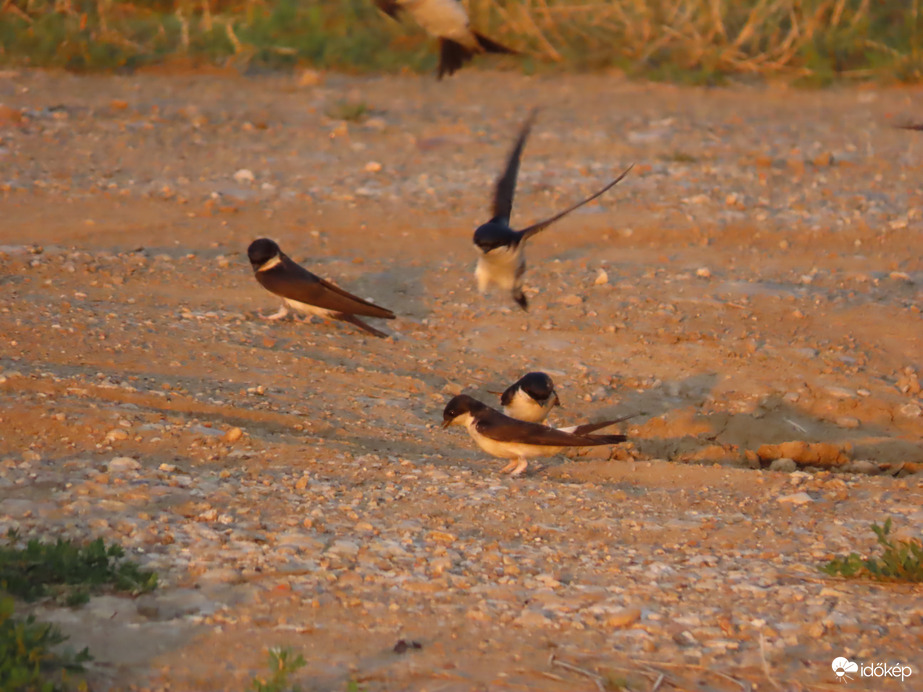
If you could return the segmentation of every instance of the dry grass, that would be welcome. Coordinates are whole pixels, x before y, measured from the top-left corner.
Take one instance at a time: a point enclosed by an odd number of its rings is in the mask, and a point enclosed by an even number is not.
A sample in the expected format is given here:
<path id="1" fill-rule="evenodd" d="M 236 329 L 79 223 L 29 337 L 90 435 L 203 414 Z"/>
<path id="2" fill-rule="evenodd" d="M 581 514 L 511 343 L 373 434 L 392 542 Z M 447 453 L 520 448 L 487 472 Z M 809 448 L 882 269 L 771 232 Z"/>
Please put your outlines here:
<path id="1" fill-rule="evenodd" d="M 800 78 L 823 82 L 836 78 L 876 78 L 917 82 L 923 76 L 921 0 L 614 0 L 468 0 L 473 24 L 526 51 L 525 69 L 546 65 L 578 70 L 614 66 L 656 78 L 709 81 L 731 75 Z M 369 0 L 322 0 L 304 4 L 291 0 L 241 0 L 141 0 L 131 3 L 108 0 L 0 0 L 0 58 L 8 63 L 57 64 L 73 67 L 108 67 L 160 60 L 172 55 L 188 55 L 213 62 L 234 59 L 278 65 L 301 63 L 335 68 L 391 70 L 407 65 L 415 69 L 430 69 L 433 58 L 426 38 L 412 22 L 396 23 L 384 18 Z"/>

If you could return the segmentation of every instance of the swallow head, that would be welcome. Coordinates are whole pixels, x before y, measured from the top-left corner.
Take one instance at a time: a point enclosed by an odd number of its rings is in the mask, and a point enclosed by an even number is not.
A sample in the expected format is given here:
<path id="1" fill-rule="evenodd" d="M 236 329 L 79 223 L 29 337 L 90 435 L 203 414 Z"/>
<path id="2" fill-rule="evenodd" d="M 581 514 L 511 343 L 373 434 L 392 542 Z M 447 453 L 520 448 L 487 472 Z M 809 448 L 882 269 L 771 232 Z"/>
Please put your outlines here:
<path id="1" fill-rule="evenodd" d="M 269 261 L 281 254 L 280 249 L 276 242 L 267 238 L 261 238 L 254 241 L 249 245 L 247 253 L 250 262 L 253 268 L 257 269 Z"/>
<path id="2" fill-rule="evenodd" d="M 495 249 L 515 245 L 516 243 L 516 236 L 506 225 L 493 220 L 481 226 L 475 231 L 473 239 L 474 244 L 480 249 L 482 253 L 486 254 Z"/>
<path id="3" fill-rule="evenodd" d="M 466 425 L 477 412 L 486 408 L 486 406 L 480 402 L 467 395 L 457 395 L 448 402 L 443 412 L 443 420 L 442 427 L 445 428 L 454 425 Z"/>
<path id="4" fill-rule="evenodd" d="M 554 386 L 552 378 L 548 375 L 542 372 L 530 372 L 521 378 L 519 382 L 519 387 L 535 401 L 544 403 L 550 399 L 554 400 L 554 405 L 560 405 Z"/>

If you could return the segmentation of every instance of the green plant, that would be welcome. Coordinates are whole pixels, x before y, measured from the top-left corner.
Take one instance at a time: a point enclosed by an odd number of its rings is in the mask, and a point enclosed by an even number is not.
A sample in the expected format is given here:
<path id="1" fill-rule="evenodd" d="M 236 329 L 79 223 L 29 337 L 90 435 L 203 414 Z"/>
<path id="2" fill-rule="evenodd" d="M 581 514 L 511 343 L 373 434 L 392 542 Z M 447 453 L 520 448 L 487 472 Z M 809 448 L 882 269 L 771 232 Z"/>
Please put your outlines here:
<path id="1" fill-rule="evenodd" d="M 305 666 L 306 662 L 301 654 L 295 655 L 293 649 L 289 647 L 278 647 L 269 649 L 269 666 L 271 670 L 271 676 L 266 680 L 253 679 L 249 688 L 255 692 L 299 692 L 300 687 L 289 687 L 289 676 Z"/>
<path id="2" fill-rule="evenodd" d="M 15 547 L 18 535 L 11 529 L 6 545 L 0 546 L 0 589 L 29 602 L 50 595 L 73 607 L 86 602 L 91 594 L 102 590 L 106 587 L 135 594 L 151 591 L 157 586 L 157 576 L 155 572 L 143 570 L 135 563 L 124 559 L 124 550 L 114 543 L 107 548 L 101 538 L 81 546 L 70 540 L 58 539 L 53 543 L 45 543 L 33 538 L 22 548 Z"/>
<path id="3" fill-rule="evenodd" d="M 365 686 L 360 685 L 357 681 L 353 680 L 349 680 L 348 684 L 347 682 L 346 692 L 366 692 Z"/>
<path id="4" fill-rule="evenodd" d="M 877 543 L 883 549 L 879 556 L 864 558 L 854 552 L 844 557 L 835 558 L 819 569 L 830 575 L 851 578 L 865 577 L 877 580 L 890 581 L 923 582 L 923 543 L 915 539 L 897 540 L 888 538 L 893 524 L 890 516 L 882 526 L 873 523 L 871 528 L 877 537 Z"/>
<path id="5" fill-rule="evenodd" d="M 627 678 L 610 672 L 603 677 L 602 682 L 603 689 L 607 692 L 617 692 L 630 689 L 630 684 Z"/>
<path id="6" fill-rule="evenodd" d="M 69 676 L 84 671 L 83 664 L 92 659 L 86 648 L 76 654 L 54 650 L 67 639 L 55 626 L 45 623 L 36 623 L 33 615 L 22 621 L 13 617 L 15 607 L 13 599 L 7 596 L 0 598 L 0 666 L 0 690 L 7 692 L 19 691 L 38 692 L 58 692 L 68 688 Z"/>
<path id="7" fill-rule="evenodd" d="M 352 122 L 359 122 L 372 111 L 367 104 L 363 102 L 345 101 L 339 101 L 327 109 L 325 114 L 331 119 Z"/>

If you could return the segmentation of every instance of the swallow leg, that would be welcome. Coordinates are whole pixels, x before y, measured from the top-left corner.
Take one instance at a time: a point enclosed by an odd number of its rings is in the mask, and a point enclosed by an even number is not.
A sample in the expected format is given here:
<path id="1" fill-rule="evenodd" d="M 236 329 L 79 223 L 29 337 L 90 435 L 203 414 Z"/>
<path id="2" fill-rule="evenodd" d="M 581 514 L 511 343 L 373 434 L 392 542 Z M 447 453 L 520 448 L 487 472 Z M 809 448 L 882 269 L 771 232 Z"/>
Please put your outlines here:
<path id="1" fill-rule="evenodd" d="M 528 301 L 520 286 L 513 289 L 513 299 L 519 306 L 523 311 L 528 311 Z"/>
<path id="2" fill-rule="evenodd" d="M 513 477 L 519 476 L 524 473 L 528 465 L 527 459 L 521 458 L 515 463 L 515 468 L 511 471 L 510 476 Z"/>
<path id="3" fill-rule="evenodd" d="M 267 316 L 260 314 L 259 315 L 260 318 L 268 321 L 275 321 L 283 318 L 288 315 L 288 310 L 287 306 L 283 303 L 279 310 L 275 313 L 271 315 Z"/>
<path id="4" fill-rule="evenodd" d="M 518 464 L 518 460 L 513 459 L 507 465 L 500 470 L 500 473 L 510 473 L 516 468 Z"/>

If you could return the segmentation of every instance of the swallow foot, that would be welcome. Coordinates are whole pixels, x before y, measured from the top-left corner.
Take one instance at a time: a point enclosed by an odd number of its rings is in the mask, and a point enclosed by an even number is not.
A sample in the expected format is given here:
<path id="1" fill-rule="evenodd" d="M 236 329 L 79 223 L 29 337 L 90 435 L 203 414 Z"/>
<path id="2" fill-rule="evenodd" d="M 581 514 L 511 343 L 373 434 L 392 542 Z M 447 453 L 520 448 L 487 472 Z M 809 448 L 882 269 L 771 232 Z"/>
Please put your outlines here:
<path id="1" fill-rule="evenodd" d="M 512 460 L 504 467 L 499 471 L 501 474 L 512 473 L 518 465 L 518 460 Z"/>
<path id="2" fill-rule="evenodd" d="M 528 301 L 521 289 L 513 292 L 513 299 L 519 306 L 523 311 L 528 311 Z"/>
<path id="3" fill-rule="evenodd" d="M 517 477 L 523 474 L 526 470 L 529 462 L 525 459 L 521 459 L 516 462 L 515 468 L 510 472 L 510 477 Z"/>
<path id="4" fill-rule="evenodd" d="M 288 308 L 284 305 L 276 312 L 271 315 L 267 316 L 258 313 L 259 318 L 268 321 L 275 321 L 283 318 L 288 315 Z"/>

